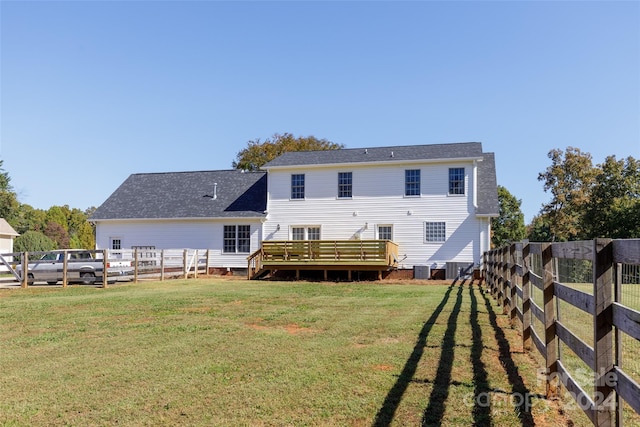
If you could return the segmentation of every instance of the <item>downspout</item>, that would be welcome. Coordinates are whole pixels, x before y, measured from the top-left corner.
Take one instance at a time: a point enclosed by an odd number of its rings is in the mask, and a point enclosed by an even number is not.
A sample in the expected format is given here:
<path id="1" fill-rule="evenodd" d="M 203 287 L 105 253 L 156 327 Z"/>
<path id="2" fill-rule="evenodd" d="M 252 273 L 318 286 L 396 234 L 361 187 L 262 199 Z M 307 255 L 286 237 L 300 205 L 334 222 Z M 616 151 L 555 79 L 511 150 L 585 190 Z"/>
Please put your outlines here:
<path id="1" fill-rule="evenodd" d="M 473 183 L 473 188 L 472 190 L 473 196 L 472 200 L 475 211 L 477 212 L 478 204 L 477 195 L 478 191 L 477 172 L 478 167 L 477 160 L 474 160 L 473 163 L 472 175 Z"/>

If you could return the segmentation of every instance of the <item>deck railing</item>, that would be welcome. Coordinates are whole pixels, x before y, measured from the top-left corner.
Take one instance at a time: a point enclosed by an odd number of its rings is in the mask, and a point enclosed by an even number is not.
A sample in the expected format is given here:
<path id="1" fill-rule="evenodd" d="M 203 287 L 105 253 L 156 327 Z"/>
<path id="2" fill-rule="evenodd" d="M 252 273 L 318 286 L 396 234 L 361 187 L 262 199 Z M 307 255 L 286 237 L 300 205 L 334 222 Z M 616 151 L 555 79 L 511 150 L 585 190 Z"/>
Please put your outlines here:
<path id="1" fill-rule="evenodd" d="M 260 249 L 255 252 L 248 257 L 248 274 L 251 279 L 256 273 L 264 268 L 315 266 L 332 266 L 371 267 L 393 266 L 397 265 L 398 255 L 398 245 L 390 240 L 296 240 L 294 241 L 263 241 Z"/>

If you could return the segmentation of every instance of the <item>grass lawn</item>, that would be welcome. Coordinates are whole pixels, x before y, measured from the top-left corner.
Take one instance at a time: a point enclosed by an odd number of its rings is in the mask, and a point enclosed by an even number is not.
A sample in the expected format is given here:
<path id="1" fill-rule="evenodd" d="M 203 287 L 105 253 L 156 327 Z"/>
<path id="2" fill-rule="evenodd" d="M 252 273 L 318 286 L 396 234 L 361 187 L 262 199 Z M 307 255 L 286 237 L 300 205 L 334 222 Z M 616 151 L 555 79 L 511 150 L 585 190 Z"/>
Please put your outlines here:
<path id="1" fill-rule="evenodd" d="M 468 284 L 444 285 L 349 283 L 268 282 L 208 278 L 118 285 L 104 289 L 80 286 L 0 290 L 0 393 L 0 426 L 64 425 L 149 425 L 232 426 L 250 425 L 395 426 L 436 425 L 455 426 L 531 426 L 590 425 L 570 404 L 545 400 L 538 373 L 543 361 L 523 352 L 518 330 L 507 327 L 507 318 L 489 295 Z"/>

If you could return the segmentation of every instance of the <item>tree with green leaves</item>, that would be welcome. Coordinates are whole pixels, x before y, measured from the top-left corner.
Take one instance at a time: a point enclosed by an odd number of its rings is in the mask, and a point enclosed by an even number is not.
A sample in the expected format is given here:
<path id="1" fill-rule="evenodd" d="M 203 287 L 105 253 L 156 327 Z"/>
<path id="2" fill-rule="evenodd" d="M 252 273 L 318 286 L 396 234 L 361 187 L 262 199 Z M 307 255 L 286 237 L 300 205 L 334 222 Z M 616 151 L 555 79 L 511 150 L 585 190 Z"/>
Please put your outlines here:
<path id="1" fill-rule="evenodd" d="M 584 225 L 588 238 L 604 237 L 613 238 L 640 238 L 640 161 L 630 156 L 622 160 L 616 160 L 616 156 L 608 156 L 603 164 L 598 165 L 597 172 L 584 219 Z"/>
<path id="2" fill-rule="evenodd" d="M 33 231 L 43 231 L 46 224 L 46 212 L 41 209 L 36 209 L 27 204 L 20 204 L 16 217 L 11 221 L 7 220 L 20 235 L 30 230 Z"/>
<path id="3" fill-rule="evenodd" d="M 590 193 L 595 181 L 596 171 L 592 164 L 591 154 L 581 152 L 579 148 L 569 147 L 564 151 L 557 149 L 552 150 L 547 154 L 553 163 L 544 172 L 539 174 L 538 180 L 544 182 L 544 191 L 551 191 L 552 197 L 551 201 L 543 206 L 541 214 L 545 216 L 551 230 L 551 241 L 565 241 L 583 238 L 584 232 L 583 227 L 585 210 L 589 201 Z"/>
<path id="4" fill-rule="evenodd" d="M 13 224 L 19 213 L 19 208 L 20 204 L 18 201 L 15 193 L 9 190 L 0 190 L 0 218 L 4 218 L 7 222 L 13 226 Z"/>
<path id="5" fill-rule="evenodd" d="M 0 160 L 0 190 L 12 191 L 12 188 L 10 184 L 11 179 L 8 173 L 3 168 L 3 160 Z"/>
<path id="6" fill-rule="evenodd" d="M 533 219 L 531 223 L 527 227 L 527 239 L 532 242 L 548 242 L 552 241 L 552 237 L 549 223 L 546 216 L 542 215 L 536 215 Z"/>
<path id="7" fill-rule="evenodd" d="M 499 216 L 491 219 L 491 226 L 492 234 L 491 239 L 493 247 L 501 247 L 510 243 L 522 240 L 526 235 L 526 230 L 524 222 L 524 215 L 521 210 L 522 201 L 513 196 L 505 187 L 498 185 Z"/>
<path id="8" fill-rule="evenodd" d="M 56 244 L 54 242 L 41 232 L 37 231 L 29 230 L 17 237 L 14 241 L 14 251 L 21 252 L 47 251 L 56 249 Z"/>
<path id="9" fill-rule="evenodd" d="M 265 164 L 286 152 L 299 151 L 307 151 L 332 150 L 344 148 L 344 145 L 331 142 L 325 139 L 319 139 L 313 136 L 303 137 L 295 137 L 289 133 L 275 134 L 271 137 L 263 141 L 259 139 L 248 141 L 247 147 L 238 152 L 236 158 L 232 164 L 233 168 L 249 171 L 256 171 Z"/>

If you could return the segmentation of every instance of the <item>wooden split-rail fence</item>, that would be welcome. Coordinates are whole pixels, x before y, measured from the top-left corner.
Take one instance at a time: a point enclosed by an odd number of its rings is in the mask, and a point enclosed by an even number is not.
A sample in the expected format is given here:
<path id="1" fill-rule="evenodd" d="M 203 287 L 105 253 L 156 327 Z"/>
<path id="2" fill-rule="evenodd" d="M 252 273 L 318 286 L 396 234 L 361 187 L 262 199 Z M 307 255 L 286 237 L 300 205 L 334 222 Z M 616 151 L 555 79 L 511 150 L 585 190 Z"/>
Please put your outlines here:
<path id="1" fill-rule="evenodd" d="M 556 397 L 563 386 L 595 426 L 621 426 L 625 420 L 623 408 L 633 411 L 631 424 L 638 422 L 640 411 L 639 363 L 637 355 L 640 350 L 640 239 L 617 240 L 597 239 L 592 241 L 552 243 L 517 243 L 483 253 L 483 272 L 488 288 L 509 316 L 513 325 L 520 324 L 524 348 L 530 350 L 532 343 L 545 360 L 544 375 L 547 397 Z M 561 274 L 561 263 L 574 263 L 573 275 Z M 587 378 L 589 386 L 575 373 L 586 365 L 589 374 Z M 626 298 L 628 305 L 622 303 L 625 292 L 636 299 Z"/>

